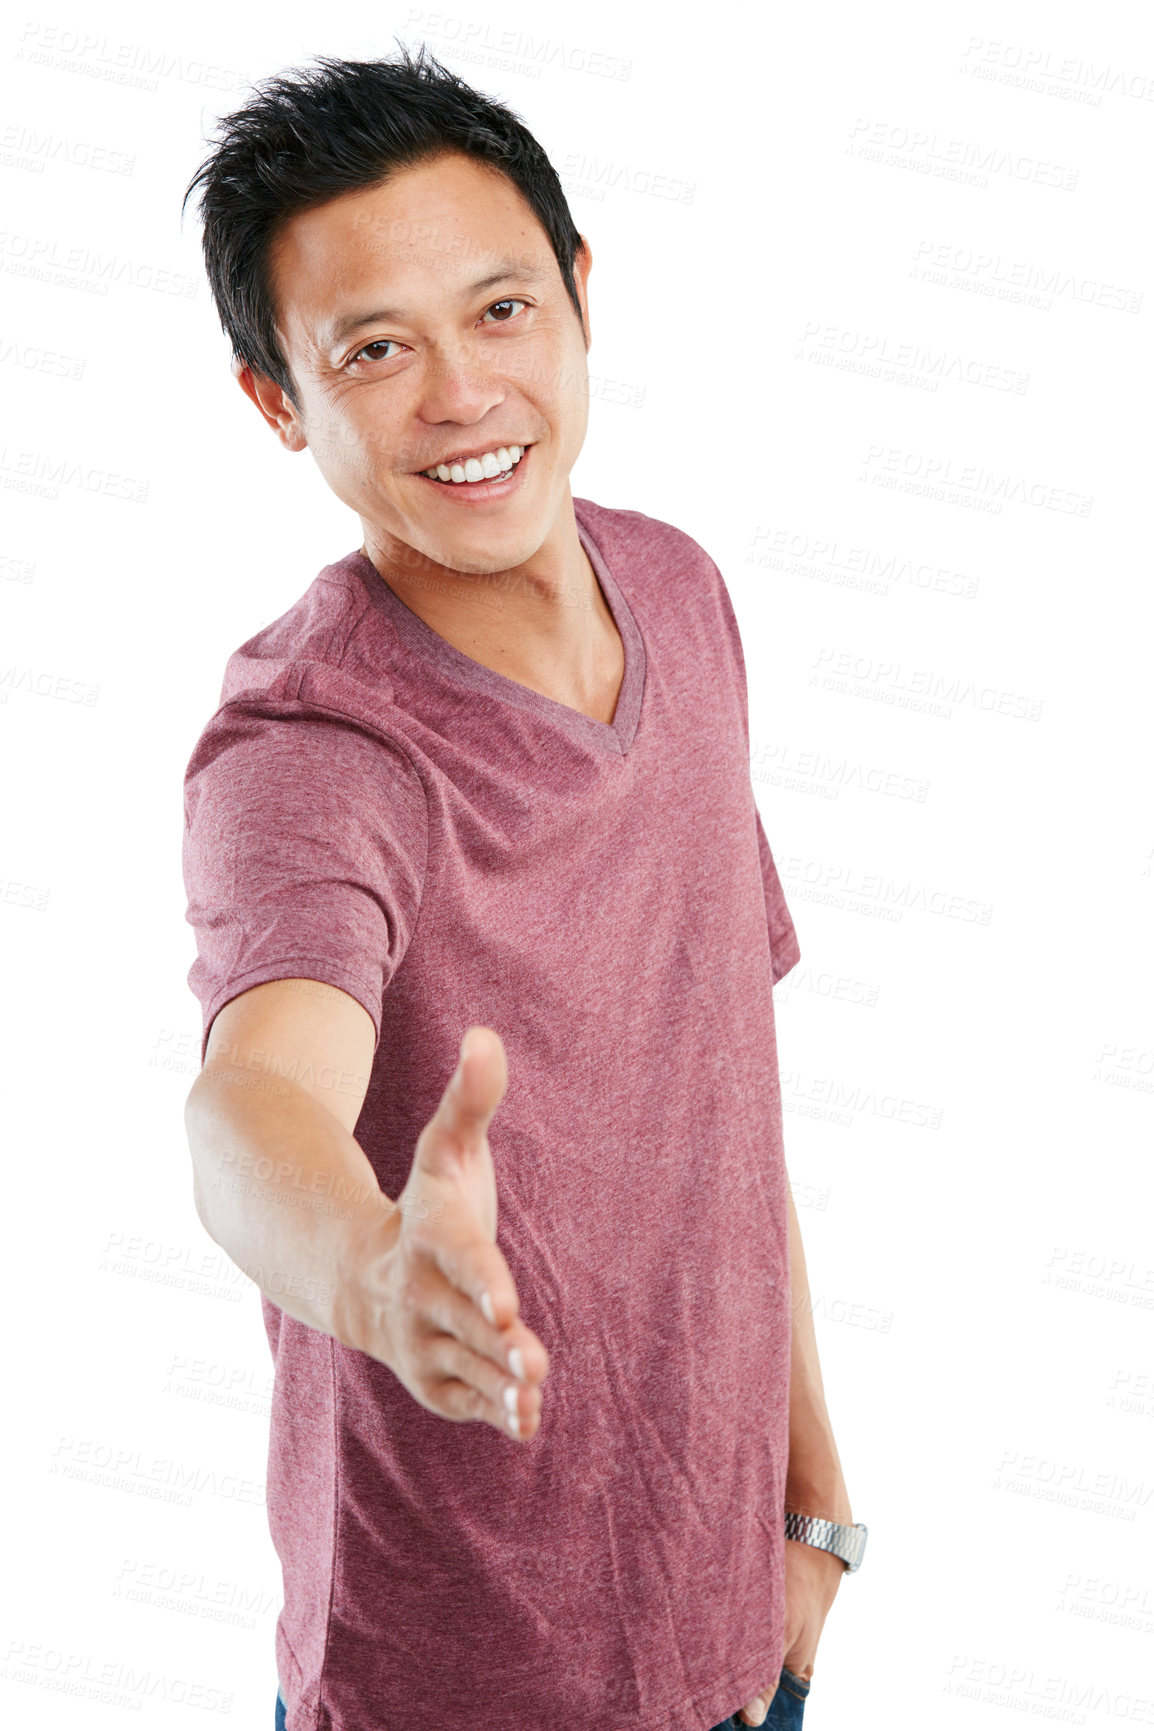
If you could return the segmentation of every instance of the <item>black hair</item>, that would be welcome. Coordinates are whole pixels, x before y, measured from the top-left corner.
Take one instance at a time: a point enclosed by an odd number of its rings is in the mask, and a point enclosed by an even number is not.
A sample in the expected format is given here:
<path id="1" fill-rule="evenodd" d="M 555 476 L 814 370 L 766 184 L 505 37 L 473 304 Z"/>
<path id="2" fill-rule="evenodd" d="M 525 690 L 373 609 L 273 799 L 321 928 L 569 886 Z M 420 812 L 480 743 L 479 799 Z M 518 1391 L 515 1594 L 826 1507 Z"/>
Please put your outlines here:
<path id="1" fill-rule="evenodd" d="M 300 414 L 302 406 L 278 337 L 269 253 L 276 234 L 290 217 L 345 193 L 379 184 L 391 171 L 459 152 L 496 167 L 519 189 L 549 237 L 568 296 L 582 319 L 572 265 L 583 246 L 558 177 L 545 152 L 512 109 L 480 93 L 439 63 L 422 44 L 415 59 L 401 45 L 396 60 L 358 61 L 317 55 L 315 65 L 259 81 L 246 105 L 220 120 L 212 148 L 187 188 L 181 210 L 199 185 L 203 251 L 211 293 L 236 362 L 274 380 Z"/>

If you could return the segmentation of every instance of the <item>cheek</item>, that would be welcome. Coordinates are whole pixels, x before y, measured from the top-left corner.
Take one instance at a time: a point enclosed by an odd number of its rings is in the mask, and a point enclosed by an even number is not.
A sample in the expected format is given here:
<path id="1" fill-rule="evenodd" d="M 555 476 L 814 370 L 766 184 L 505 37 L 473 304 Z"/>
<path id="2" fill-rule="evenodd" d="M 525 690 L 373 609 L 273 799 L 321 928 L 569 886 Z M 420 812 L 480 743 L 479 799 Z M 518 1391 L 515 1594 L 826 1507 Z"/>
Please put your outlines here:
<path id="1" fill-rule="evenodd" d="M 344 398 L 328 399 L 309 426 L 309 443 L 325 473 L 356 479 L 369 479 L 385 466 L 390 443 L 378 422 L 371 416 L 367 399 L 350 392 Z"/>

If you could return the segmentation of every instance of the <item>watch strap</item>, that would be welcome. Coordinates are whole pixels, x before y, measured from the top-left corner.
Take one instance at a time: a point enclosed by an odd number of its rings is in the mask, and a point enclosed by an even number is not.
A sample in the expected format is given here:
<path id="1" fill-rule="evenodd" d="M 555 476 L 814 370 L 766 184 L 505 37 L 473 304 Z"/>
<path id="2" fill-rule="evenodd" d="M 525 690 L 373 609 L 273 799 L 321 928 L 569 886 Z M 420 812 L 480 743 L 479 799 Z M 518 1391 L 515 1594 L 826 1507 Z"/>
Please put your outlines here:
<path id="1" fill-rule="evenodd" d="M 860 1568 L 869 1529 L 861 1522 L 850 1525 L 819 1517 L 785 1512 L 785 1537 L 820 1548 L 838 1556 L 845 1563 L 847 1574 Z"/>

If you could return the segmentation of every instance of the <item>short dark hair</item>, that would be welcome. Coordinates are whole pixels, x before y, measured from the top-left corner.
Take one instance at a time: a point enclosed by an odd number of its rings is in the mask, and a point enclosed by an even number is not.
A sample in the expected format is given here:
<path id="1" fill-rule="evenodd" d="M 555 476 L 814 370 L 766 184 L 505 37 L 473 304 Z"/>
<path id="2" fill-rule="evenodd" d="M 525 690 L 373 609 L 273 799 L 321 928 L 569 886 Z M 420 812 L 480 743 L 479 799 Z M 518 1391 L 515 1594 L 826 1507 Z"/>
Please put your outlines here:
<path id="1" fill-rule="evenodd" d="M 558 177 L 544 150 L 512 110 L 480 93 L 439 63 L 422 44 L 415 58 L 400 44 L 396 60 L 358 61 L 317 55 L 315 65 L 259 81 L 246 105 L 220 120 L 212 148 L 187 188 L 181 210 L 199 185 L 203 252 L 212 296 L 236 362 L 273 379 L 300 413 L 302 406 L 277 334 L 270 270 L 271 243 L 289 218 L 345 193 L 379 184 L 391 171 L 459 152 L 498 168 L 521 192 L 548 235 L 567 293 L 582 319 L 572 265 L 583 246 Z"/>

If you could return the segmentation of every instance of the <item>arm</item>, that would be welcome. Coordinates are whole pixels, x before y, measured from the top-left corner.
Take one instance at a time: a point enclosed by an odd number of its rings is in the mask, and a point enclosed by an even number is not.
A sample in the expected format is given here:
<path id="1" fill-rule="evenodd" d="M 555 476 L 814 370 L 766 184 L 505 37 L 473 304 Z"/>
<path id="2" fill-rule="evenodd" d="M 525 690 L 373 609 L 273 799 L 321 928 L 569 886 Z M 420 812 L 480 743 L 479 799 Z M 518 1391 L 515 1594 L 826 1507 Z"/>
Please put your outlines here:
<path id="1" fill-rule="evenodd" d="M 787 1181 L 791 1275 L 791 1352 L 789 1454 L 785 1498 L 786 1510 L 853 1524 L 850 1503 L 826 1405 L 819 1362 L 803 1246 L 793 1198 Z"/>
<path id="2" fill-rule="evenodd" d="M 203 1066 L 186 1100 L 185 1119 L 194 1169 L 194 1197 L 199 1217 L 212 1239 L 287 1313 L 350 1344 L 350 1320 L 340 1315 L 338 1295 L 354 1239 L 384 1249 L 394 1242 L 399 1221 L 352 1133 L 364 1102 L 376 1034 L 368 1012 L 349 994 L 313 981 L 288 979 L 257 986 L 227 1003 L 214 1020 Z"/>
<path id="3" fill-rule="evenodd" d="M 788 1462 L 784 1500 L 785 1510 L 853 1524 L 849 1499 L 824 1398 L 803 1247 L 795 1207 L 787 1179 L 791 1301 L 791 1361 Z M 823 1626 L 845 1571 L 840 1558 L 795 1540 L 785 1541 L 785 1621 L 784 1666 L 806 1681 L 812 1678 L 816 1650 Z M 733 1718 L 736 1725 L 761 1726 L 777 1690 L 779 1678 L 768 1679 L 757 1695 Z"/>
<path id="4" fill-rule="evenodd" d="M 536 1433 L 549 1354 L 520 1318 L 516 1286 L 496 1241 L 497 1195 L 487 1129 L 506 1089 L 504 1048 L 494 1031 L 476 1028 L 433 1116 L 419 1136 L 408 1181 L 396 1203 L 386 1196 L 353 1133 L 363 1105 L 374 1054 L 375 1029 L 366 1009 L 348 993 L 307 980 L 280 979 L 252 988 L 229 1002 L 214 1019 L 201 1072 L 189 1093 L 185 1112 L 198 1214 L 210 1235 L 276 1305 L 293 1317 L 386 1364 L 421 1405 L 454 1421 L 480 1419 L 525 1440 Z"/>

